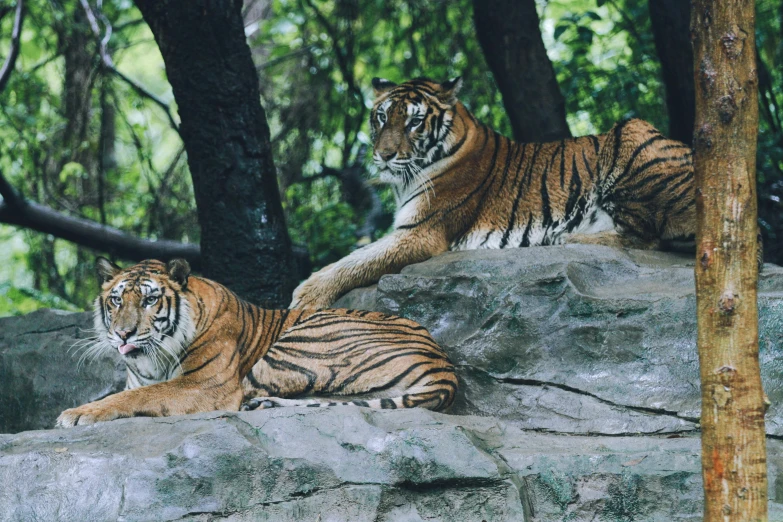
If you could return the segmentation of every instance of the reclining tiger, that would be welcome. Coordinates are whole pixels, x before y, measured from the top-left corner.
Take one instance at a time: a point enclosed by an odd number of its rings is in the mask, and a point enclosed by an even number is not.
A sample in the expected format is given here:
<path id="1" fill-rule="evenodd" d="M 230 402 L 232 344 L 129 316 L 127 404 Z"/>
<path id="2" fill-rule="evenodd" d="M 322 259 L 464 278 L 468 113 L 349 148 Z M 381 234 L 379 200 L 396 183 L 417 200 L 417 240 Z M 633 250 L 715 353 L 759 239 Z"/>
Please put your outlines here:
<path id="1" fill-rule="evenodd" d="M 348 310 L 303 311 L 299 310 L 264 310 L 244 301 L 216 282 L 190 275 L 190 267 L 185 260 L 143 262 L 124 270 L 103 258 L 98 258 L 96 266 L 103 288 L 95 302 L 94 323 L 97 339 L 82 356 L 92 356 L 102 350 L 118 350 L 127 364 L 126 391 L 62 412 L 56 422 L 57 427 L 69 427 L 134 416 L 168 416 L 220 410 L 254 409 L 281 406 L 324 406 L 347 405 L 386 409 L 422 407 L 434 410 L 446 409 L 452 402 L 458 385 L 452 364 L 424 327 L 407 319 L 379 313 Z"/>
<path id="2" fill-rule="evenodd" d="M 397 202 L 394 231 L 313 274 L 294 291 L 292 308 L 325 308 L 350 289 L 377 282 L 381 275 L 399 272 L 405 265 L 420 262 L 448 250 L 519 247 L 581 242 L 640 248 L 662 248 L 664 242 L 692 241 L 695 233 L 694 184 L 691 149 L 683 143 L 666 138 L 648 123 L 637 119 L 619 122 L 608 133 L 545 143 L 516 143 L 478 122 L 457 98 L 462 82 L 460 78 L 441 83 L 419 78 L 398 85 L 377 77 L 372 81 L 376 96 L 370 119 L 374 163 L 380 172 L 380 181 L 393 185 Z"/>

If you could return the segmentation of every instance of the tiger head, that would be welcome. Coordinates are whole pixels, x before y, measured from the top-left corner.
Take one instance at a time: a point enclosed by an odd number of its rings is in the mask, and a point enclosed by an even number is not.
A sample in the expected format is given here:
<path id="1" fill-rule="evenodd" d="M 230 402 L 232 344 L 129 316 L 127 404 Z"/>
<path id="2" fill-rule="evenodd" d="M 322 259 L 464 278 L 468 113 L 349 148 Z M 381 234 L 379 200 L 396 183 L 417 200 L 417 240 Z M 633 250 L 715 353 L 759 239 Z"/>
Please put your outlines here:
<path id="1" fill-rule="evenodd" d="M 462 85 L 461 77 L 440 83 L 424 78 L 411 80 L 398 85 L 388 80 L 377 78 L 372 80 L 376 97 L 370 116 L 371 137 L 374 145 L 373 160 L 380 173 L 381 181 L 405 187 L 417 181 L 427 182 L 418 178 L 423 169 L 442 158 L 453 144 L 449 139 L 457 103 L 457 95 Z"/>
<path id="2" fill-rule="evenodd" d="M 96 268 L 102 289 L 94 304 L 94 324 L 99 344 L 118 350 L 128 364 L 147 380 L 165 380 L 172 376 L 168 373 L 178 364 L 181 353 L 193 339 L 193 326 L 189 304 L 183 293 L 187 287 L 190 268 L 186 260 L 174 259 L 167 264 L 153 260 L 144 261 L 134 266 L 124 269 L 100 256 L 96 261 Z"/>

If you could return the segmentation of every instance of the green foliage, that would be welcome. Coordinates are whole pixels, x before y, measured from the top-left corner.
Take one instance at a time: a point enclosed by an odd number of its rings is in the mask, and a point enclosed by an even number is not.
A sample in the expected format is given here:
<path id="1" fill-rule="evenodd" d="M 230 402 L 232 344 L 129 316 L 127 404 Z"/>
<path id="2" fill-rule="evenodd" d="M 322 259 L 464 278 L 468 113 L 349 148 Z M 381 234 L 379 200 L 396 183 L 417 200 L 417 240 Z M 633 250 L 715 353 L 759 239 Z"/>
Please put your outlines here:
<path id="1" fill-rule="evenodd" d="M 339 189 L 333 179 L 313 181 L 314 186 L 308 187 L 301 183 L 292 185 L 287 189 L 285 198 L 289 229 L 293 243 L 307 244 L 314 264 L 321 267 L 336 261 L 355 246 L 356 242 L 355 212 L 351 206 L 339 200 Z"/>
<path id="2" fill-rule="evenodd" d="M 0 170 L 14 187 L 26 197 L 66 214 L 105 223 L 143 237 L 197 241 L 199 232 L 191 183 L 179 135 L 171 128 L 163 112 L 110 71 L 100 68 L 97 42 L 85 20 L 79 2 L 62 3 L 45 0 L 28 0 L 21 50 L 13 76 L 0 98 Z M 0 277 L 4 290 L 0 315 L 19 313 L 36 307 L 89 308 L 97 290 L 92 268 L 96 253 L 45 235 L 3 227 L 0 236 L 0 252 L 17 244 L 14 258 L 0 266 Z M 103 2 L 103 12 L 115 27 L 108 47 L 117 68 L 162 99 L 173 100 L 160 55 L 151 33 L 129 0 Z M 10 35 L 14 16 L 6 16 L 0 23 L 0 35 Z M 7 40 L 0 38 L 0 55 L 6 56 Z M 19 253 L 19 241 L 27 245 L 25 253 Z"/>
<path id="3" fill-rule="evenodd" d="M 549 3 L 544 11 L 543 34 L 556 71 L 561 91 L 565 98 L 569 124 L 576 135 L 604 132 L 622 118 L 638 117 L 649 121 L 659 128 L 666 129 L 668 119 L 664 107 L 665 93 L 655 48 L 646 0 L 611 0 L 607 1 L 564 0 Z M 547 31 L 547 20 L 556 20 L 553 32 Z"/>
<path id="4" fill-rule="evenodd" d="M 308 247 L 315 269 L 333 262 L 355 248 L 366 210 L 354 207 L 339 180 L 327 172 L 359 166 L 372 174 L 366 152 L 369 142 L 367 119 L 373 96 L 370 80 L 376 76 L 398 81 L 424 75 L 440 81 L 460 75 L 466 80 L 460 97 L 480 119 L 508 136 L 512 130 L 474 31 L 471 0 L 273 0 L 269 2 L 245 1 L 246 33 L 257 63 L 263 104 L 268 118 L 291 239 Z M 65 213 L 100 221 L 140 236 L 197 242 L 199 233 L 192 186 L 181 141 L 160 107 L 100 65 L 96 40 L 80 11 L 80 3 L 27 0 L 28 15 L 23 33 L 21 53 L 9 85 L 0 96 L 0 171 L 27 197 Z M 668 126 L 664 90 L 645 0 L 538 0 L 542 33 L 566 102 L 569 124 L 576 135 L 605 131 L 623 117 L 642 117 L 663 130 Z M 20 313 L 42 306 L 88 308 L 97 290 L 92 266 L 95 253 L 41 234 L 0 226 L 0 315 Z M 783 124 L 783 54 L 783 0 L 757 0 L 757 34 L 761 98 L 758 167 L 761 225 L 767 237 L 766 251 L 779 262 L 783 259 Z M 174 102 L 161 57 L 151 33 L 130 0 L 104 0 L 103 13 L 114 27 L 108 48 L 117 69 L 174 108 Z M 0 20 L 0 57 L 7 54 L 13 15 Z M 391 193 L 375 185 L 387 215 L 394 209 Z M 81 62 L 82 83 L 68 72 Z"/>

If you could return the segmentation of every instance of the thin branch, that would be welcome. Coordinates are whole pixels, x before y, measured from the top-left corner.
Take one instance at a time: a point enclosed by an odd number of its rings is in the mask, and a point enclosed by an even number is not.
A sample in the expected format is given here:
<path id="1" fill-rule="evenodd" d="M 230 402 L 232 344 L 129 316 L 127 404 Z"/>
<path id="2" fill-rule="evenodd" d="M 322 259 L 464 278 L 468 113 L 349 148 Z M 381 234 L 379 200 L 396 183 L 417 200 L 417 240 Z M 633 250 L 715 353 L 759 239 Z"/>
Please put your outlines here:
<path id="1" fill-rule="evenodd" d="M 185 258 L 196 268 L 200 265 L 201 257 L 199 245 L 166 240 L 146 240 L 133 236 L 113 227 L 105 226 L 90 220 L 66 215 L 41 204 L 24 200 L 0 173 L 0 193 L 3 197 L 3 201 L 0 205 L 0 222 L 38 231 L 102 252 L 108 252 L 114 256 L 125 259 L 137 261 L 152 258 L 160 259 Z"/>
<path id="2" fill-rule="evenodd" d="M 90 26 L 93 33 L 98 40 L 99 44 L 99 51 L 101 59 L 104 65 L 109 68 L 113 68 L 114 67 L 112 59 L 108 52 L 107 45 L 111 35 L 112 30 L 110 24 L 106 24 L 105 35 L 102 38 L 98 21 L 94 12 L 89 4 L 88 0 L 80 0 L 80 3 L 87 17 Z"/>
<path id="3" fill-rule="evenodd" d="M 20 49 L 20 40 L 25 11 L 23 0 L 17 0 L 16 13 L 12 34 L 11 45 L 8 55 L 0 71 L 0 93 L 4 90 L 14 68 Z"/>
<path id="4" fill-rule="evenodd" d="M 302 0 L 314 13 L 316 18 L 332 40 L 332 47 L 337 59 L 337 64 L 350 93 L 354 96 L 359 104 L 359 111 L 358 126 L 355 131 L 353 140 L 349 139 L 350 130 L 350 117 L 346 111 L 343 128 L 345 144 L 343 150 L 343 166 L 347 166 L 350 153 L 358 138 L 358 129 L 363 124 L 365 110 L 364 99 L 361 91 L 356 84 L 353 69 L 353 41 L 349 28 L 349 41 L 341 45 L 337 30 L 311 0 Z"/>
<path id="5" fill-rule="evenodd" d="M 141 96 L 150 100 L 162 108 L 165 112 L 171 126 L 178 134 L 180 131 L 179 127 L 170 111 L 170 107 L 167 103 L 121 72 L 112 66 L 109 70 L 115 74 Z"/>
<path id="6" fill-rule="evenodd" d="M 141 96 L 150 100 L 162 108 L 165 112 L 171 126 L 179 134 L 179 127 L 172 115 L 170 109 L 169 104 L 164 101 L 136 82 L 117 69 L 108 51 L 108 43 L 112 33 L 111 25 L 105 17 L 101 13 L 100 18 L 104 22 L 105 30 L 102 37 L 97 18 L 89 4 L 88 0 L 79 0 L 82 6 L 88 19 L 89 24 L 94 35 L 99 43 L 99 50 L 102 66 L 114 74 L 126 83 L 136 92 Z"/>
<path id="7" fill-rule="evenodd" d="M 316 46 L 314 44 L 310 44 L 287 53 L 286 54 L 257 65 L 255 70 L 264 70 L 284 62 L 290 59 L 295 58 L 304 54 L 311 52 Z"/>
<path id="8" fill-rule="evenodd" d="M 143 24 L 144 22 L 143 18 L 140 18 L 132 20 L 116 25 L 114 28 L 114 31 L 119 32 L 127 28 Z"/>
<path id="9" fill-rule="evenodd" d="M 616 11 L 620 14 L 621 18 L 625 21 L 626 27 L 625 29 L 640 43 L 644 42 L 641 35 L 636 29 L 636 25 L 632 18 L 613 0 L 608 0 L 608 3 L 613 6 Z"/>

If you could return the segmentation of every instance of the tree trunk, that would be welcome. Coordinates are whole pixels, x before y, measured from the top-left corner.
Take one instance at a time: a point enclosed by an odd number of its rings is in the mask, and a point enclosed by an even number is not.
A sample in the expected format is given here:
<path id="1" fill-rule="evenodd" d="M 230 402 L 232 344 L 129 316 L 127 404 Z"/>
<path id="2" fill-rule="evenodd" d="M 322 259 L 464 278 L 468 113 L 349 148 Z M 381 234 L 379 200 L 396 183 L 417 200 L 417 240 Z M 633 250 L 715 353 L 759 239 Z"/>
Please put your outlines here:
<path id="1" fill-rule="evenodd" d="M 268 306 L 282 306 L 288 303 L 295 283 L 293 259 L 279 195 L 269 139 L 269 130 L 260 100 L 257 76 L 245 38 L 241 12 L 242 0 L 219 2 L 207 0 L 137 0 L 136 4 L 150 27 L 160 48 L 178 106 L 181 119 L 181 133 L 188 155 L 201 229 L 202 263 L 204 275 L 225 285 L 249 301 Z"/>
<path id="2" fill-rule="evenodd" d="M 756 152 L 758 117 L 754 3 L 747 0 L 693 0 L 692 30 L 696 92 L 696 116 L 694 140 L 694 164 L 697 188 L 697 258 L 696 271 L 698 342 L 702 389 L 702 457 L 705 494 L 705 521 L 767 521 L 767 490 L 763 392 L 760 377 L 758 342 L 757 286 L 758 277 L 757 248 Z"/>
<path id="3" fill-rule="evenodd" d="M 515 140 L 525 142 L 553 141 L 571 136 L 565 117 L 565 103 L 557 82 L 552 64 L 546 53 L 539 27 L 539 20 L 534 0 L 473 0 L 474 18 L 478 39 L 503 97 L 504 105 L 512 125 Z"/>
<path id="4" fill-rule="evenodd" d="M 666 92 L 669 121 L 669 137 L 692 145 L 695 102 L 693 67 L 693 55 L 690 40 L 690 22 L 691 0 L 649 0 L 648 4 L 650 13 L 656 49 L 660 60 Z"/>

